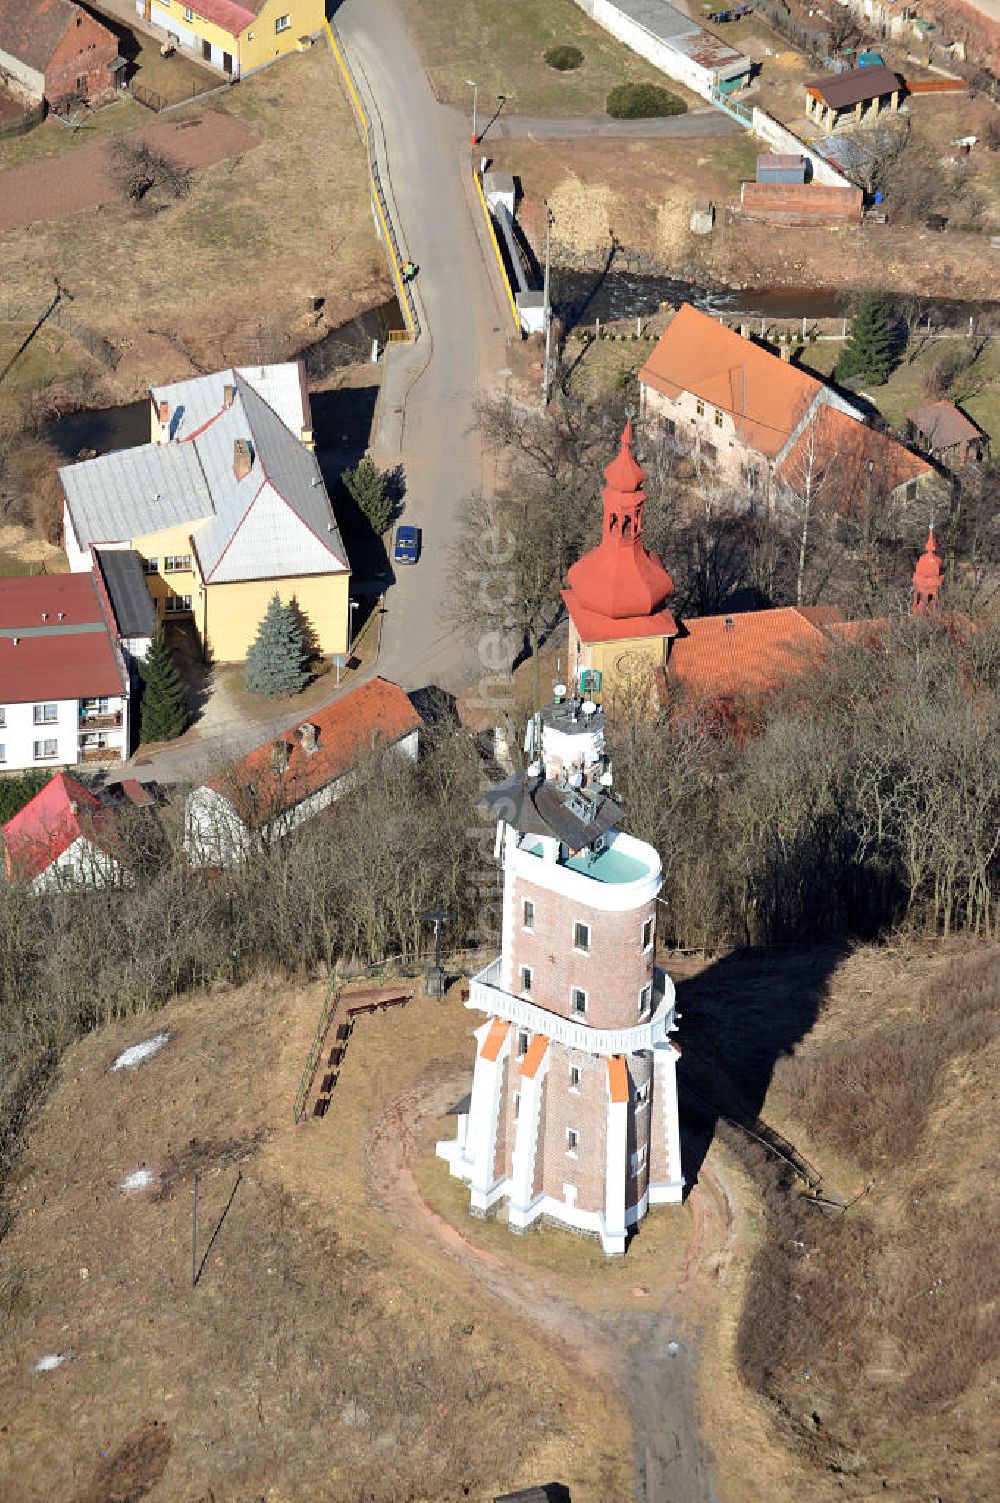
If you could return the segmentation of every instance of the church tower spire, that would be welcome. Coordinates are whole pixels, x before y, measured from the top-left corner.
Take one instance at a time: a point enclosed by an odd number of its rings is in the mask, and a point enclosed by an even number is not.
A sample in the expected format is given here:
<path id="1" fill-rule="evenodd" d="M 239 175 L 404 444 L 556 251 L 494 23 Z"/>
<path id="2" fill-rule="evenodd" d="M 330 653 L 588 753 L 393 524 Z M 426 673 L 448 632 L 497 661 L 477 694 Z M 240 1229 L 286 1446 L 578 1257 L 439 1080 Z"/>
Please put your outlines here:
<path id="1" fill-rule="evenodd" d="M 925 549 L 918 560 L 912 578 L 911 616 L 928 616 L 935 613 L 944 572 L 942 562 L 937 552 L 933 524 L 931 524 Z"/>

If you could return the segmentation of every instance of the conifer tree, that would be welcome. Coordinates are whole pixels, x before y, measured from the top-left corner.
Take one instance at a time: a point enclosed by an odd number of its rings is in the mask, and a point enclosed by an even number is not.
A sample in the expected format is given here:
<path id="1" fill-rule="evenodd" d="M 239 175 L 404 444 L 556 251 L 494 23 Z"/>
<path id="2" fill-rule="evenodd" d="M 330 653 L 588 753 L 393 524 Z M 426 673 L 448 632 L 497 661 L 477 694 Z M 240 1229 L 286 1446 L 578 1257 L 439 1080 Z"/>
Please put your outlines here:
<path id="1" fill-rule="evenodd" d="M 272 697 L 299 692 L 310 677 L 305 665 L 308 655 L 300 616 L 293 605 L 282 605 L 279 594 L 275 592 L 260 625 L 256 638 L 247 655 L 245 671 L 246 686 L 252 692 Z"/>
<path id="2" fill-rule="evenodd" d="M 846 346 L 837 365 L 835 374 L 838 381 L 860 375 L 875 384 L 885 384 L 894 364 L 894 343 L 890 307 L 885 298 L 876 293 L 869 292 L 862 295 L 854 314 Z"/>
<path id="3" fill-rule="evenodd" d="M 392 500 L 388 491 L 386 476 L 375 464 L 369 455 L 365 455 L 354 468 L 344 471 L 342 478 L 345 486 L 377 536 L 381 536 L 388 526 L 392 516 Z"/>
<path id="4" fill-rule="evenodd" d="M 163 627 L 159 625 L 154 633 L 146 658 L 139 666 L 143 685 L 140 714 L 140 742 L 145 743 L 171 739 L 179 735 L 188 725 L 188 716 L 181 681 L 169 647 L 165 638 Z"/>

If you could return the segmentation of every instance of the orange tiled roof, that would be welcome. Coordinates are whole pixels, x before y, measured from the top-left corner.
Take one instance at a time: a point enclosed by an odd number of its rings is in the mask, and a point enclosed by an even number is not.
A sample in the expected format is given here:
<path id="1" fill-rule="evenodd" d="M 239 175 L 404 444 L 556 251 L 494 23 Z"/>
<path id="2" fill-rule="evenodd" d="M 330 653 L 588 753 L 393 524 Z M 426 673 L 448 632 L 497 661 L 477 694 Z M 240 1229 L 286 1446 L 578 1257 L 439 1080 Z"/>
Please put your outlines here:
<path id="1" fill-rule="evenodd" d="M 629 1097 L 627 1068 L 624 1057 L 620 1055 L 609 1057 L 607 1061 L 608 1083 L 610 1099 L 613 1104 L 627 1103 Z"/>
<path id="2" fill-rule="evenodd" d="M 801 488 L 806 475 L 811 472 L 814 493 L 821 504 L 843 511 L 864 496 L 869 477 L 878 491 L 889 492 L 901 485 L 932 473 L 931 466 L 889 435 L 877 431 L 836 408 L 823 404 L 789 450 L 778 469 L 778 476 L 795 490 Z"/>
<path id="3" fill-rule="evenodd" d="M 307 722 L 317 728 L 317 749 L 307 753 L 294 727 L 258 747 L 207 784 L 227 798 L 247 825 L 254 825 L 276 817 L 345 774 L 365 752 L 375 747 L 392 745 L 419 727 L 421 720 L 405 692 L 396 684 L 378 676 L 310 715 Z M 277 770 L 274 741 L 284 742 L 288 759 L 284 771 Z"/>
<path id="4" fill-rule="evenodd" d="M 819 661 L 826 641 L 823 628 L 842 618 L 836 607 L 795 608 L 787 607 L 731 615 L 695 618 L 685 624 L 682 634 L 674 639 L 667 669 L 668 680 L 677 684 L 686 695 L 701 700 L 771 691 Z"/>
<path id="5" fill-rule="evenodd" d="M 549 1038 L 540 1034 L 535 1034 L 531 1040 L 521 1065 L 521 1076 L 528 1079 L 534 1078 L 542 1062 L 549 1044 Z"/>
<path id="6" fill-rule="evenodd" d="M 673 399 L 685 390 L 734 417 L 740 437 L 747 445 L 772 458 L 777 455 L 811 401 L 821 389 L 821 382 L 690 306 L 683 303 L 639 372 L 639 381 Z"/>
<path id="7" fill-rule="evenodd" d="M 482 1045 L 479 1056 L 490 1062 L 495 1062 L 499 1055 L 502 1046 L 510 1027 L 509 1023 L 496 1017 L 492 1022 L 488 1033 Z"/>

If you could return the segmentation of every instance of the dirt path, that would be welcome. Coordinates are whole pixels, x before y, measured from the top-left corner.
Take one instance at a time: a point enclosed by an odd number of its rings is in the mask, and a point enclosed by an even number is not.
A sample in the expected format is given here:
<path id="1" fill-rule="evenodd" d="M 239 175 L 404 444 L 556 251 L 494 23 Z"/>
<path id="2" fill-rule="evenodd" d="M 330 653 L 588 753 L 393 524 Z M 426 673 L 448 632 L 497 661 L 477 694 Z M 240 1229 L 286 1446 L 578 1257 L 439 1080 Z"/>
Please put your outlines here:
<path id="1" fill-rule="evenodd" d="M 0 174 L 0 232 L 45 220 L 52 220 L 91 209 L 122 198 L 111 173 L 108 142 L 95 142 L 58 157 L 35 160 Z M 174 121 L 149 124 L 149 128 L 129 134 L 135 139 L 142 139 L 191 169 L 206 167 L 258 144 L 258 136 L 232 114 L 209 110 Z"/>
<path id="2" fill-rule="evenodd" d="M 519 1267 L 514 1240 L 510 1260 L 480 1247 L 425 1202 L 412 1169 L 423 1124 L 440 1116 L 467 1082 L 464 1074 L 420 1085 L 393 1098 L 375 1123 L 368 1140 L 369 1188 L 373 1203 L 392 1220 L 459 1264 L 486 1292 L 550 1335 L 591 1378 L 616 1385 L 628 1410 L 635 1439 L 636 1503 L 707 1503 L 714 1497 L 708 1454 L 699 1437 L 695 1408 L 698 1351 L 680 1332 L 675 1301 L 707 1263 L 725 1257 L 732 1234 L 732 1209 L 725 1188 L 715 1177 L 703 1171 L 703 1182 L 689 1196 L 694 1231 L 679 1283 L 661 1307 L 638 1306 L 601 1316 L 586 1310 Z"/>

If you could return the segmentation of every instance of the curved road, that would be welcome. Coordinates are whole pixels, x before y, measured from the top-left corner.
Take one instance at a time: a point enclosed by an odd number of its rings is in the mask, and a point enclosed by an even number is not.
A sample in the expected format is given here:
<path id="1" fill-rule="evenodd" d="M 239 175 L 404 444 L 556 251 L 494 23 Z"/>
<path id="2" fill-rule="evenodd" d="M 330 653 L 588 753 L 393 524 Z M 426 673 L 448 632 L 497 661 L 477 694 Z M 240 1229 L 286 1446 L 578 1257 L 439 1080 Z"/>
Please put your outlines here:
<path id="1" fill-rule="evenodd" d="M 505 373 L 505 336 L 512 327 L 511 315 L 501 309 L 470 203 L 472 156 L 460 115 L 438 106 L 406 24 L 392 0 L 343 0 L 332 15 L 352 67 L 376 102 L 385 148 L 402 252 L 417 264 L 422 336 L 416 345 L 392 350 L 385 371 L 376 458 L 384 467 L 402 463 L 406 480 L 405 520 L 422 527 L 424 550 L 418 566 L 399 568 L 395 585 L 388 593 L 379 671 L 411 690 L 433 682 L 454 692 L 479 674 L 476 644 L 463 639 L 447 619 L 450 585 L 450 547 L 459 502 L 467 493 L 490 484 L 483 448 L 473 422 L 476 393 L 499 386 Z"/>

